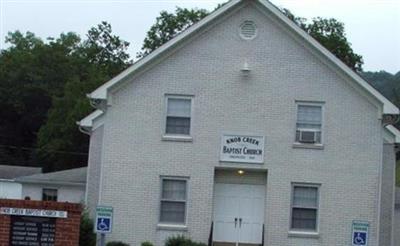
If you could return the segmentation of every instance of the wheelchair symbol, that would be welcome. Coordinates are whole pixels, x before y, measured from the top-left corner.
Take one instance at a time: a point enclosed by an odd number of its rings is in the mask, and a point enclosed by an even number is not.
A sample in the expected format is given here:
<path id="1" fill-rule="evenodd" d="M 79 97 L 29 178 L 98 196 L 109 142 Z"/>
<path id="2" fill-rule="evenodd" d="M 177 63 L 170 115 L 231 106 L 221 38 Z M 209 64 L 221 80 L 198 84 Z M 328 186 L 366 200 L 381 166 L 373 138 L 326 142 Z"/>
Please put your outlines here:
<path id="1" fill-rule="evenodd" d="M 358 232 L 354 234 L 353 243 L 355 245 L 366 245 L 366 233 L 364 233 Z"/>
<path id="2" fill-rule="evenodd" d="M 100 231 L 109 231 L 110 223 L 110 219 L 106 218 L 99 218 L 97 222 L 97 230 Z"/>

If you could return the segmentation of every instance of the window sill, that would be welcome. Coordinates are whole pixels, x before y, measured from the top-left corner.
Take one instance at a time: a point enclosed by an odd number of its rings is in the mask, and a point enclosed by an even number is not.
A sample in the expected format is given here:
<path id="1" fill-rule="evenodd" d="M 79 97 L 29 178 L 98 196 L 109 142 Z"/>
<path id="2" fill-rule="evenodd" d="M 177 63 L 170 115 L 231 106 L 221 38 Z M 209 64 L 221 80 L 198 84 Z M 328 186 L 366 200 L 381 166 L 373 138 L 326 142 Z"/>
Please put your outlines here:
<path id="1" fill-rule="evenodd" d="M 194 139 L 190 136 L 182 135 L 163 135 L 162 138 L 163 141 L 169 141 L 186 142 L 192 142 L 193 140 Z"/>
<path id="2" fill-rule="evenodd" d="M 295 142 L 297 143 L 294 143 L 292 147 L 294 148 L 298 148 L 313 149 L 324 149 L 324 145 L 322 144 L 313 144 L 299 143 Z"/>
<path id="3" fill-rule="evenodd" d="M 188 229 L 186 225 L 167 224 L 158 224 L 157 227 L 158 230 L 162 230 L 175 231 L 187 231 Z"/>
<path id="4" fill-rule="evenodd" d="M 288 234 L 289 237 L 293 237 L 306 238 L 319 238 L 319 236 L 320 236 L 318 232 L 314 232 L 300 231 L 289 231 Z"/>

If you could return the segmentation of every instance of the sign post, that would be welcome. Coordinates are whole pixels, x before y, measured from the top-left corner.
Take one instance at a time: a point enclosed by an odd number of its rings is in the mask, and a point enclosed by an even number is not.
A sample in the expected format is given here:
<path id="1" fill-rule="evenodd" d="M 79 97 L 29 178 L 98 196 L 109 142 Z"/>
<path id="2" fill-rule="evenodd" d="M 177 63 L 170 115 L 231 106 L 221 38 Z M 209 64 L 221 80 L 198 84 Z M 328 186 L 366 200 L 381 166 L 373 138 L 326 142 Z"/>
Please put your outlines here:
<path id="1" fill-rule="evenodd" d="M 97 206 L 96 209 L 96 214 L 95 233 L 100 233 L 100 244 L 101 246 L 105 246 L 105 234 L 108 234 L 112 232 L 113 207 L 103 206 Z"/>
<path id="2" fill-rule="evenodd" d="M 368 244 L 368 235 L 369 223 L 365 221 L 358 221 L 356 220 L 352 222 L 352 246 L 367 246 Z"/>

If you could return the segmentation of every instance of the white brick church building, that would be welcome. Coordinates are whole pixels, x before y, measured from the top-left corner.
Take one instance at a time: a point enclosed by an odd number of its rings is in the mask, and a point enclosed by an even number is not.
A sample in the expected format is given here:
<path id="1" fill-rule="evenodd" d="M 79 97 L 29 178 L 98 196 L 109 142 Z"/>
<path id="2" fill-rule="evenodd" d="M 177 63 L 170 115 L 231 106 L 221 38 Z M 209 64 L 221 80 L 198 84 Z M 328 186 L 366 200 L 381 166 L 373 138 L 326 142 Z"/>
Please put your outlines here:
<path id="1" fill-rule="evenodd" d="M 78 123 L 82 130 L 90 133 L 87 203 L 92 212 L 97 205 L 105 205 L 114 207 L 113 233 L 107 236 L 107 241 L 116 240 L 136 245 L 146 240 L 161 246 L 168 236 L 182 234 L 194 240 L 214 245 L 321 246 L 352 245 L 393 246 L 394 182 L 395 154 L 394 146 L 400 139 L 400 133 L 391 125 L 399 113 L 398 109 L 366 82 L 288 19 L 267 0 L 232 0 L 88 95 L 97 110 Z"/>

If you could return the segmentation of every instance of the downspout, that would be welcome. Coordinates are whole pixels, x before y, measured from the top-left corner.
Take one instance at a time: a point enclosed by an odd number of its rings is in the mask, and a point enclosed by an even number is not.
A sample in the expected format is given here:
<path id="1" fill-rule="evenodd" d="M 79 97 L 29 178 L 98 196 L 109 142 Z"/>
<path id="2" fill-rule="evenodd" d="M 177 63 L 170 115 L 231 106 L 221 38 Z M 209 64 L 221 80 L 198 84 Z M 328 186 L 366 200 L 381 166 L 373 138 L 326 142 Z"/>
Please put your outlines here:
<path id="1" fill-rule="evenodd" d="M 80 125 L 80 122 L 76 122 L 76 123 L 79 127 L 78 126 L 79 131 L 85 134 L 90 136 L 91 134 L 91 130 L 90 130 L 87 128 Z"/>

